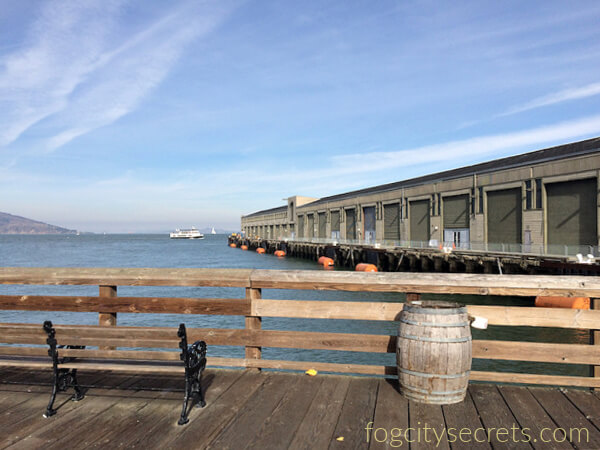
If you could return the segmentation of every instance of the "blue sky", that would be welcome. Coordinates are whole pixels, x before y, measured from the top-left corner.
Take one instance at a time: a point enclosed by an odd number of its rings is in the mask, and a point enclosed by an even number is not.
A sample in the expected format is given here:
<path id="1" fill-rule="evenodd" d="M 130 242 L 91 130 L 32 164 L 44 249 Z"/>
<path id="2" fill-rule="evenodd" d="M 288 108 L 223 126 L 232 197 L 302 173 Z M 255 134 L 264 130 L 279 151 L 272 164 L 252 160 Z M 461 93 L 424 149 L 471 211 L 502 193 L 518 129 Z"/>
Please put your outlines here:
<path id="1" fill-rule="evenodd" d="M 437 1 L 173 1 L 77 0 L 43 1 L 4 1 L 0 10 L 0 210 L 75 229 L 99 232 L 152 232 L 193 225 L 237 229 L 240 215 L 283 204 L 282 199 L 292 195 L 320 197 L 597 136 L 600 130 L 600 2 L 530 1 L 441 2 Z"/>

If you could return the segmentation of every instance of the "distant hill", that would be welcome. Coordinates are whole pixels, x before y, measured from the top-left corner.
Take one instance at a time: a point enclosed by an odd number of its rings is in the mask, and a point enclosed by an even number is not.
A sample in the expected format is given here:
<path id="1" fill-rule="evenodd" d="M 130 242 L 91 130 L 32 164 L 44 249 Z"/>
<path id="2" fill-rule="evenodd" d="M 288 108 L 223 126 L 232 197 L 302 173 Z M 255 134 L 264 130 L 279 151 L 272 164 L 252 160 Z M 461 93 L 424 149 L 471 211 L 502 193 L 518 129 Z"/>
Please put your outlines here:
<path id="1" fill-rule="evenodd" d="M 72 234 L 76 232 L 75 230 L 71 230 L 22 217 L 0 212 L 0 234 Z"/>

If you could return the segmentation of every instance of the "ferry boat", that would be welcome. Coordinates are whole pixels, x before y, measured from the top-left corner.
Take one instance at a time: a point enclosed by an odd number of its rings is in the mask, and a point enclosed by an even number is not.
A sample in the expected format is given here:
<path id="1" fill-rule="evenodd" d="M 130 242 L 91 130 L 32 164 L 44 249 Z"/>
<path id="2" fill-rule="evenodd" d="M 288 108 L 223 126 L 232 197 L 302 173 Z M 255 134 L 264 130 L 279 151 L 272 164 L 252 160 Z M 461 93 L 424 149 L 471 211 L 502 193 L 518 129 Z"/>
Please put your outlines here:
<path id="1" fill-rule="evenodd" d="M 200 231 L 194 227 L 188 229 L 177 229 L 173 232 L 170 233 L 170 239 L 203 239 L 204 235 Z"/>

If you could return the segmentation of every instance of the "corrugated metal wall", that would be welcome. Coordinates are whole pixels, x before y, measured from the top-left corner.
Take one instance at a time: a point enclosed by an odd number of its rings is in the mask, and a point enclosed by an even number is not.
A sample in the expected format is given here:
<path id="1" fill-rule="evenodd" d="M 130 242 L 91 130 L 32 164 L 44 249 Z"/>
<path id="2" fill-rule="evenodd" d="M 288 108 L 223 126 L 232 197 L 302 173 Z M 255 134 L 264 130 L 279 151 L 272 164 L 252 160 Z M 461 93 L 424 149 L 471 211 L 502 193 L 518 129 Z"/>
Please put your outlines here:
<path id="1" fill-rule="evenodd" d="M 299 217 L 298 215 L 298 225 L 297 234 L 298 238 L 300 238 L 304 237 L 304 215 L 300 215 Z"/>
<path id="2" fill-rule="evenodd" d="M 363 208 L 364 227 L 364 231 L 367 232 L 375 232 L 375 207 L 373 206 L 371 207 L 367 207 Z"/>
<path id="3" fill-rule="evenodd" d="M 547 206 L 547 230 L 548 234 L 547 243 L 553 245 L 598 245 L 597 230 L 597 179 L 590 179 L 546 184 Z"/>
<path id="4" fill-rule="evenodd" d="M 318 237 L 321 238 L 325 238 L 326 236 L 326 214 L 325 212 L 322 212 L 318 213 Z"/>
<path id="5" fill-rule="evenodd" d="M 331 232 L 340 231 L 340 211 L 331 211 Z"/>
<path id="6" fill-rule="evenodd" d="M 488 243 L 520 244 L 522 240 L 522 193 L 520 188 L 492 191 L 487 191 L 487 215 Z"/>
<path id="7" fill-rule="evenodd" d="M 411 201 L 409 214 L 410 218 L 410 241 L 429 241 L 430 237 L 430 217 L 429 213 L 430 209 L 430 200 L 421 200 L 419 201 Z"/>
<path id="8" fill-rule="evenodd" d="M 400 207 L 399 203 L 384 205 L 384 239 L 389 240 L 400 240 Z"/>
<path id="9" fill-rule="evenodd" d="M 307 228 L 306 235 L 309 239 L 310 238 L 314 237 L 314 215 L 312 214 L 308 214 L 307 217 Z"/>
<path id="10" fill-rule="evenodd" d="M 356 239 L 356 220 L 355 209 L 345 209 L 346 219 L 346 239 Z"/>
<path id="11" fill-rule="evenodd" d="M 443 223 L 444 229 L 462 229 L 469 228 L 470 225 L 469 220 L 469 195 L 459 195 L 453 196 L 443 197 Z"/>

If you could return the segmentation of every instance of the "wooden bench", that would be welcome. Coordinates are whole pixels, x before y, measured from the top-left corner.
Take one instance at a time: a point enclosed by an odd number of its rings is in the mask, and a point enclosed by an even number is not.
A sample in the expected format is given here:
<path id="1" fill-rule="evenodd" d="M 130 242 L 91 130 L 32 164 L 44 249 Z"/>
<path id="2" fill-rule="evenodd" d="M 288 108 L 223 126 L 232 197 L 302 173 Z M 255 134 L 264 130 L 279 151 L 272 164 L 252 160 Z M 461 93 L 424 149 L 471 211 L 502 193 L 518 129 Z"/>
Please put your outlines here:
<path id="1" fill-rule="evenodd" d="M 0 324 L 0 343 L 11 345 L 0 345 L 0 366 L 10 366 L 36 368 L 53 368 L 53 389 L 44 417 L 49 417 L 57 413 L 53 406 L 57 393 L 72 388 L 75 392 L 71 400 L 78 401 L 83 399 L 84 395 L 77 381 L 77 370 L 103 370 L 142 373 L 183 373 L 185 377 L 185 392 L 181 414 L 178 424 L 183 425 L 188 422 L 188 402 L 197 397 L 197 406 L 205 407 L 204 395 L 201 386 L 202 373 L 206 365 L 206 343 L 198 337 L 192 345 L 188 345 L 188 333 L 184 324 L 180 324 L 179 328 L 155 327 L 115 327 L 76 325 L 54 325 L 47 320 L 43 325 L 6 323 Z M 157 349 L 175 349 L 180 348 L 180 352 L 158 350 Z"/>

